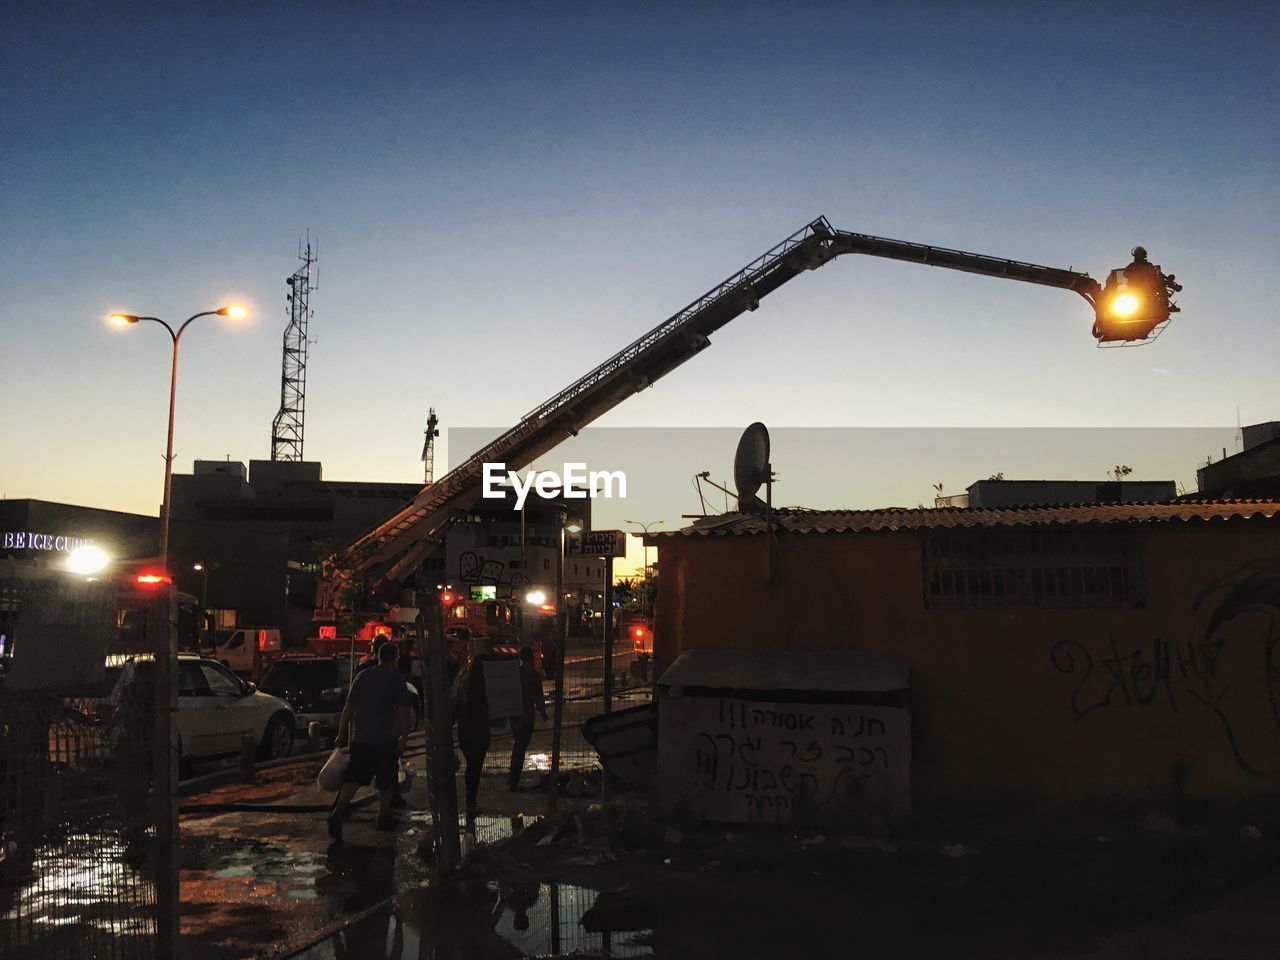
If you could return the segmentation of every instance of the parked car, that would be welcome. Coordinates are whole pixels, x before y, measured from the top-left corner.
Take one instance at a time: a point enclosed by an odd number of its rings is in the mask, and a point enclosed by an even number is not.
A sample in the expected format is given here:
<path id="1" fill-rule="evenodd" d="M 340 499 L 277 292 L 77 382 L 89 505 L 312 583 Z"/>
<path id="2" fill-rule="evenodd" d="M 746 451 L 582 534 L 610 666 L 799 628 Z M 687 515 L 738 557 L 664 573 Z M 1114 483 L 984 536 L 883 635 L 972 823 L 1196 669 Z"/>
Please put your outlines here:
<path id="1" fill-rule="evenodd" d="M 336 734 L 354 670 L 359 664 L 359 657 L 353 665 L 347 656 L 327 657 L 290 657 L 274 661 L 262 678 L 261 690 L 286 701 L 294 711 L 296 736 L 307 736 L 311 722 L 319 723 L 322 735 L 330 741 Z M 413 683 L 408 683 L 415 702 L 419 702 L 418 689 Z M 415 727 L 421 718 L 415 708 Z"/>
<path id="2" fill-rule="evenodd" d="M 308 735 L 310 722 L 319 722 L 324 735 L 330 738 L 336 734 L 339 718 L 346 699 L 353 667 L 348 657 L 287 657 L 272 663 L 262 678 L 261 690 L 286 701 L 294 711 L 296 734 L 300 737 Z"/>
<path id="3" fill-rule="evenodd" d="M 243 736 L 249 734 L 257 745 L 257 756 L 261 761 L 286 758 L 292 750 L 295 726 L 294 712 L 286 701 L 258 690 L 254 684 L 241 680 L 219 662 L 189 654 L 180 654 L 175 664 L 178 698 L 177 718 L 180 767 L 187 768 L 192 760 L 232 755 L 239 752 Z M 119 693 L 135 681 L 149 682 L 152 660 L 142 657 L 129 659 L 117 668 L 112 701 L 120 703 Z"/>

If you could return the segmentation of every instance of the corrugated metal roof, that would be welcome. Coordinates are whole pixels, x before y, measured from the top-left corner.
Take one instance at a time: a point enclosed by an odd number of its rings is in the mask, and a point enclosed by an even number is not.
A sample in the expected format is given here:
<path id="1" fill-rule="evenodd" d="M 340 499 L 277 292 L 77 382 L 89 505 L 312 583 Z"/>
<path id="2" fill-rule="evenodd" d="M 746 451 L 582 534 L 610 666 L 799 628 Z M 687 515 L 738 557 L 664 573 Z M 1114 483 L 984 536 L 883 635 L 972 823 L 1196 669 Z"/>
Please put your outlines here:
<path id="1" fill-rule="evenodd" d="M 1220 500 L 1216 501 L 1062 505 L 997 508 L 946 507 L 938 508 L 891 508 L 872 510 L 824 510 L 780 509 L 774 511 L 775 529 L 804 534 L 849 533 L 983 527 L 1105 524 L 1164 523 L 1176 521 L 1246 519 L 1274 519 L 1280 511 L 1280 500 Z M 765 531 L 763 514 L 731 514 L 696 521 L 693 525 L 675 531 L 655 532 L 648 539 L 655 541 L 674 536 L 713 536 L 758 534 Z"/>

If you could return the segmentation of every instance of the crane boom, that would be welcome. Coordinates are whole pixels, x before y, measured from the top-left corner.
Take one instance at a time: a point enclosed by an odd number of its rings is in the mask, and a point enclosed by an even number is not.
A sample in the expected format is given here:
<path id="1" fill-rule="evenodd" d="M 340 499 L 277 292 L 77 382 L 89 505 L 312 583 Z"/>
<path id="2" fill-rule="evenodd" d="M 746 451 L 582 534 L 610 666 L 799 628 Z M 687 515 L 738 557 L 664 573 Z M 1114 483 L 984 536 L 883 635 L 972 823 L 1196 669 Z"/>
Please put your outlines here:
<path id="1" fill-rule="evenodd" d="M 1102 287 L 1084 273 L 833 229 L 825 217 L 817 218 L 528 413 L 520 421 L 439 480 L 424 487 L 412 503 L 327 560 L 320 606 L 331 607 L 335 581 L 378 571 L 382 580 L 398 580 L 414 567 L 438 539 L 456 510 L 469 507 L 480 495 L 484 463 L 501 461 L 511 470 L 522 469 L 633 394 L 649 386 L 706 348 L 715 332 L 795 276 L 845 254 L 863 254 L 1073 290 L 1093 305 Z"/>

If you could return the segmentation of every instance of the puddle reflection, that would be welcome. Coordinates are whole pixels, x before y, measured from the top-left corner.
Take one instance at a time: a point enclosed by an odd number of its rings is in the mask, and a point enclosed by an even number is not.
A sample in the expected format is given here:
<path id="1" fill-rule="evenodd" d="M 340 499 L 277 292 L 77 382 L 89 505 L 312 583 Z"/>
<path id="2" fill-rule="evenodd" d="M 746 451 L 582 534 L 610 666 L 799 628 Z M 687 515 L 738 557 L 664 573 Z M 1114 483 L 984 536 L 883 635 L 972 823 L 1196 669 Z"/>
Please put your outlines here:
<path id="1" fill-rule="evenodd" d="M 345 930 L 299 954 L 296 960 L 347 960 L 358 957 L 379 960 L 421 960 L 425 958 L 463 956 L 474 958 L 554 957 L 581 954 L 627 958 L 653 957 L 649 931 L 587 932 L 581 920 L 597 900 L 598 890 L 563 884 L 514 884 L 486 881 L 449 889 L 428 890 L 400 895 L 395 901 L 348 926 Z"/>

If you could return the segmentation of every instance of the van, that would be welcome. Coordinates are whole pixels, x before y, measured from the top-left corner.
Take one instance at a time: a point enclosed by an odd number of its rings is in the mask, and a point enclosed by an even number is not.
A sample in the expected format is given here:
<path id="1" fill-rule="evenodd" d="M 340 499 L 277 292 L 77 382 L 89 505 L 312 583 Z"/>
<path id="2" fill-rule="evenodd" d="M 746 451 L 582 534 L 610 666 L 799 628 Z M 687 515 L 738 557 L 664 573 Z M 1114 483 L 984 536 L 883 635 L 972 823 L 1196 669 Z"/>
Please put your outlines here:
<path id="1" fill-rule="evenodd" d="M 212 657 L 237 674 L 252 675 L 260 672 L 262 660 L 279 653 L 282 643 L 280 630 L 273 628 L 239 627 L 216 631 L 214 635 L 214 648 Z"/>

